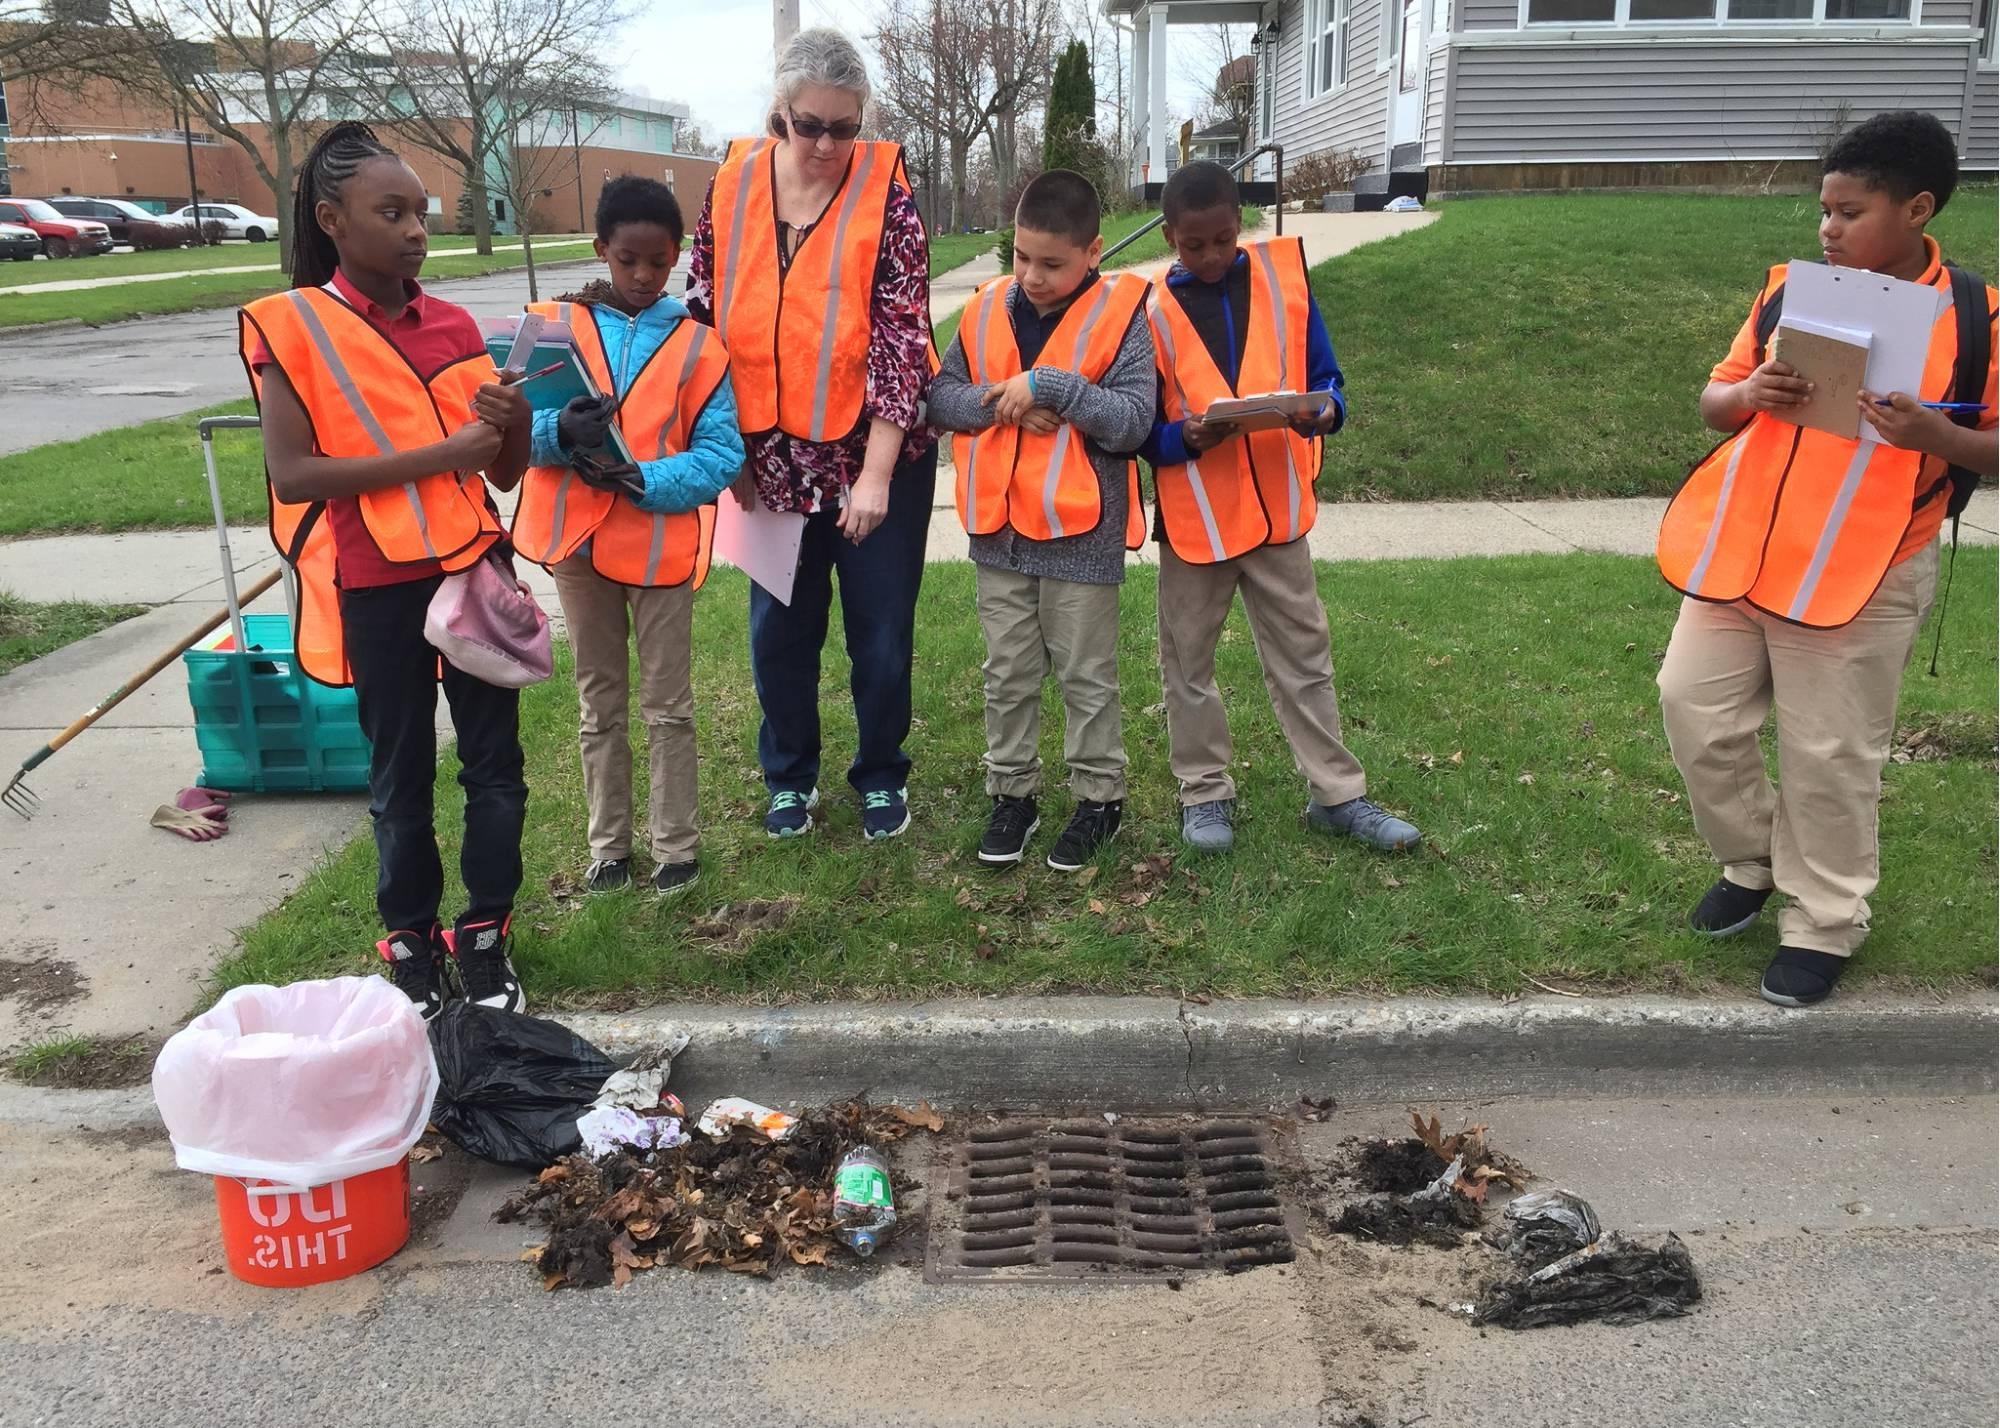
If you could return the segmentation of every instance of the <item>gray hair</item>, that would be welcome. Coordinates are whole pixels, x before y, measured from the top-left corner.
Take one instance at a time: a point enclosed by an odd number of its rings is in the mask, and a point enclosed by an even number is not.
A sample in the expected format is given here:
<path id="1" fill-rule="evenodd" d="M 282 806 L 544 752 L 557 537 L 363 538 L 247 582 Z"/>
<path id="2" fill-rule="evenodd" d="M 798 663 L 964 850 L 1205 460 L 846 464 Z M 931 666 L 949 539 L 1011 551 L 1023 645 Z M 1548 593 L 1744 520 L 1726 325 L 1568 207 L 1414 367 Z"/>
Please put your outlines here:
<path id="1" fill-rule="evenodd" d="M 821 86 L 852 92 L 863 107 L 869 101 L 871 85 L 866 63 L 856 46 L 840 31 L 830 28 L 814 28 L 800 31 L 785 47 L 776 65 L 776 95 L 779 105 L 790 105 L 806 87 Z"/>

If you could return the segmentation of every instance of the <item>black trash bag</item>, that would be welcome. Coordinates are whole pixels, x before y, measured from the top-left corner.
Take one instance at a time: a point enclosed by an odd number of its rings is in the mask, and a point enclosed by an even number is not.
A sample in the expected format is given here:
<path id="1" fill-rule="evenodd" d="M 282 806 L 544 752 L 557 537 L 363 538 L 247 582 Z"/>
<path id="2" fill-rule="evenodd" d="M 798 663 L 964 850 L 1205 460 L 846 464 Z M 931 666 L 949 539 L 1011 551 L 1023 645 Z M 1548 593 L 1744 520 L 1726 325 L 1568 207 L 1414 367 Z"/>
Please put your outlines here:
<path id="1" fill-rule="evenodd" d="M 1561 1189 L 1520 1195 L 1506 1206 L 1504 1228 L 1491 1239 L 1515 1258 L 1524 1270 L 1533 1271 L 1597 1241 L 1601 1236 L 1599 1221 L 1589 1202 Z"/>
<path id="2" fill-rule="evenodd" d="M 1532 1273 L 1496 1285 L 1480 1303 L 1472 1322 L 1521 1329 L 1595 1321 L 1613 1325 L 1629 1325 L 1657 1318 L 1683 1315 L 1703 1297 L 1700 1283 L 1686 1246 L 1671 1232 L 1658 1247 L 1647 1247 L 1614 1232 Z"/>
<path id="3" fill-rule="evenodd" d="M 618 1065 L 598 1049 L 555 1022 L 454 999 L 431 1024 L 429 1033 L 441 1080 L 431 1118 L 440 1132 L 471 1154 L 496 1163 L 538 1171 L 581 1149 L 576 1123 Z"/>

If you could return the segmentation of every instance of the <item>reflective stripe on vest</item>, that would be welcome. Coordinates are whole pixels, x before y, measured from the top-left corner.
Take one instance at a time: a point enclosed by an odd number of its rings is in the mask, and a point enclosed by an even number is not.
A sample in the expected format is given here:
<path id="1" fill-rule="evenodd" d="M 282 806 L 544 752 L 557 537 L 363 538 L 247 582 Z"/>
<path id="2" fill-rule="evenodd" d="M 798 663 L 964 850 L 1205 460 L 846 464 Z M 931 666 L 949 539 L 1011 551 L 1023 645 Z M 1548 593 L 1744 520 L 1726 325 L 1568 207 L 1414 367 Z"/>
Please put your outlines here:
<path id="1" fill-rule="evenodd" d="M 1180 465 L 1161 467 L 1155 474 L 1155 492 L 1167 541 L 1182 559 L 1199 565 L 1232 559 L 1263 544 L 1286 544 L 1312 530 L 1318 505 L 1313 489 L 1324 444 L 1282 428 L 1235 437 Z M 1298 390 L 1308 373 L 1307 331 L 1310 297 L 1302 243 L 1293 238 L 1245 245 L 1249 260 L 1250 312 L 1245 346 L 1235 385 L 1231 385 L 1162 276 L 1154 285 L 1146 307 L 1154 334 L 1166 417 L 1180 422 L 1235 394 Z"/>
<path id="2" fill-rule="evenodd" d="M 1809 627 L 1834 628 L 1850 622 L 1874 595 L 1909 532 L 1928 481 L 1927 459 L 1920 453 L 1798 426 L 1761 411 L 1699 461 L 1665 511 L 1655 549 L 1662 574 L 1671 585 L 1693 598 L 1726 603 L 1740 600 L 1767 614 Z M 1934 328 L 1918 397 L 1926 401 L 1949 397 L 1957 351 L 1957 316 L 1948 304 Z M 1773 268 L 1759 306 L 1784 282 L 1785 268 Z M 1936 285 L 1949 288 L 1941 271 Z"/>
<path id="3" fill-rule="evenodd" d="M 382 334 L 336 295 L 324 289 L 296 289 L 248 303 L 239 315 L 239 349 L 260 404 L 263 378 L 250 364 L 260 344 L 283 373 L 308 416 L 317 453 L 335 457 L 372 457 L 433 445 L 475 417 L 472 402 L 476 389 L 496 375 L 483 351 L 424 378 Z M 440 474 L 360 495 L 356 502 L 364 527 L 385 560 L 403 565 L 435 560 L 448 572 L 470 568 L 502 534 L 479 473 Z M 266 484 L 270 502 L 269 528 L 274 544 L 300 578 L 300 620 L 293 637 L 300 666 L 316 681 L 337 686 L 352 683 L 339 618 L 334 540 L 323 502 L 284 503 Z"/>
<path id="4" fill-rule="evenodd" d="M 714 519 L 712 503 L 692 512 L 658 513 L 643 511 L 635 502 L 584 483 L 571 467 L 536 467 L 526 474 L 513 530 L 517 549 L 539 564 L 554 565 L 572 557 L 588 543 L 591 566 L 601 577 L 623 585 L 649 587 L 703 583 L 708 569 Z M 629 376 L 617 419 L 619 430 L 637 461 L 658 460 L 687 450 L 702 411 L 729 371 L 728 356 L 717 333 L 692 319 L 683 319 L 639 371 Z M 582 304 L 531 304 L 528 310 L 569 324 L 585 364 L 602 392 L 617 390 L 592 312 Z"/>
<path id="5" fill-rule="evenodd" d="M 991 535 L 1008 526 L 1029 539 L 1044 540 L 1075 536 L 1094 530 L 1103 516 L 1100 483 L 1085 443 L 1067 421 L 1049 435 L 1007 425 L 952 437 L 959 514 L 969 534 Z M 1146 280 L 1130 274 L 1104 276 L 1063 315 L 1032 366 L 1074 372 L 1093 383 L 1101 381 L 1112 366 L 1147 293 Z M 1012 278 L 999 278 L 980 288 L 961 320 L 961 332 L 973 334 L 967 350 L 968 374 L 975 385 L 990 385 L 1011 379 L 1023 370 L 1011 320 Z M 1136 467 L 1128 463 L 1128 494 L 1136 482 Z"/>
<path id="6" fill-rule="evenodd" d="M 710 211 L 715 233 L 713 284 L 715 322 L 735 366 L 739 424 L 751 436 L 778 428 L 798 439 L 820 442 L 841 440 L 860 427 L 866 390 L 873 285 L 891 184 L 907 182 L 900 145 L 877 142 L 856 143 L 847 174 L 825 212 L 800 241 L 788 265 L 779 262 L 774 173 L 774 140 L 735 140 L 714 182 Z"/>

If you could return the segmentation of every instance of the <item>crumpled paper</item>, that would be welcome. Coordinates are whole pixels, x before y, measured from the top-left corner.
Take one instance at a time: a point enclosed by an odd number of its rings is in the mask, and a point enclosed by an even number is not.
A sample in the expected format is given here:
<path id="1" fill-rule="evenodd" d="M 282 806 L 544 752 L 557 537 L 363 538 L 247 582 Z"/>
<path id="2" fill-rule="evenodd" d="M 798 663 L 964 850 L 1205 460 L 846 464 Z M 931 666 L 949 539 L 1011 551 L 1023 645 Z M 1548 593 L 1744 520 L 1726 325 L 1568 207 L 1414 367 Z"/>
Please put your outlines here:
<path id="1" fill-rule="evenodd" d="M 782 1141 L 788 1138 L 797 1127 L 798 1117 L 741 1098 L 725 1097 L 711 1103 L 699 1118 L 698 1127 L 708 1136 L 720 1138 L 736 1125 L 750 1126 L 773 1141 Z"/>
<path id="2" fill-rule="evenodd" d="M 582 1151 L 594 1159 L 625 1148 L 645 1152 L 670 1149 L 689 1141 L 680 1116 L 647 1117 L 625 1106 L 598 1106 L 579 1118 L 577 1127 L 582 1140 Z"/>

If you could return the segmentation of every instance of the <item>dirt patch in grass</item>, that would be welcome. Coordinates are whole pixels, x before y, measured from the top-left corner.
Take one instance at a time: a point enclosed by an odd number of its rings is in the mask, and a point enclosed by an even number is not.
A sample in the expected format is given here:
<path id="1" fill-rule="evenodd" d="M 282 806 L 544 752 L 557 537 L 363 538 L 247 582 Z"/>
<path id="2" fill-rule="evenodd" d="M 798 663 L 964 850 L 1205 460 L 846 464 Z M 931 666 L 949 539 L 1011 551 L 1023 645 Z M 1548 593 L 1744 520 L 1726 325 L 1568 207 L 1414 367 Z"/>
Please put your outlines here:
<path id="1" fill-rule="evenodd" d="M 145 1084 L 163 1042 L 143 1037 L 71 1037 L 29 1047 L 15 1057 L 10 1066 L 15 1079 L 31 1086 L 60 1089 L 115 1089 Z"/>
<path id="2" fill-rule="evenodd" d="M 1985 712 L 1968 711 L 1935 715 L 1925 720 L 1904 724 L 1897 729 L 1891 745 L 1891 761 L 1900 764 L 1958 761 L 1975 762 L 1993 768 L 2000 759 L 2000 720 Z"/>
<path id="3" fill-rule="evenodd" d="M 711 916 L 693 923 L 688 929 L 688 937 L 713 944 L 719 950 L 741 950 L 761 933 L 781 930 L 791 921 L 801 905 L 801 898 L 788 896 L 769 900 L 752 900 L 737 904 L 724 904 Z"/>
<path id="4" fill-rule="evenodd" d="M 0 958 L 0 999 L 15 999 L 25 1013 L 40 1014 L 85 996 L 86 979 L 75 964 L 47 953 L 46 944 L 25 947 L 28 959 Z"/>

